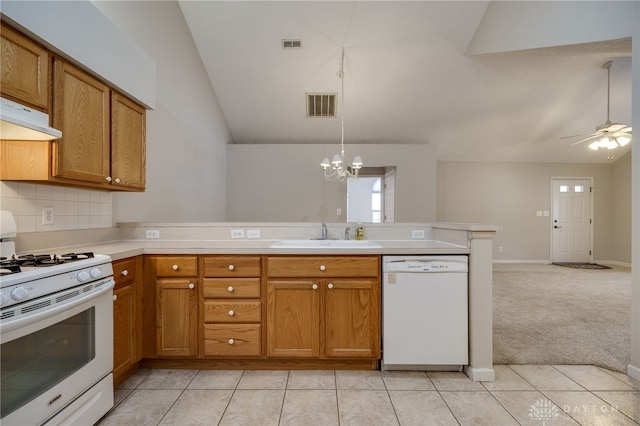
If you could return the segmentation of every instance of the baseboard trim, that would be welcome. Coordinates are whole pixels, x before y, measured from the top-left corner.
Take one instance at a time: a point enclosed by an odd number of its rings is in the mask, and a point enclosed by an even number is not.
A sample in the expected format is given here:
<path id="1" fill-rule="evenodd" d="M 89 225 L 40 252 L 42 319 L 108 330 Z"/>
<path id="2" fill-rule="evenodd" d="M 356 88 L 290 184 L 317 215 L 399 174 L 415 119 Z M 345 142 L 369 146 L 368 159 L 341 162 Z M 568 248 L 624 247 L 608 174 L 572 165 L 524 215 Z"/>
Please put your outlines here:
<path id="1" fill-rule="evenodd" d="M 640 367 L 629 364 L 627 367 L 627 375 L 632 378 L 640 381 Z"/>
<path id="2" fill-rule="evenodd" d="M 494 259 L 492 263 L 495 264 L 552 264 L 552 262 L 548 260 L 516 260 L 498 259 Z M 608 260 L 593 260 L 593 264 L 594 263 L 605 265 L 610 265 L 631 268 L 631 263 L 627 263 L 618 261 Z"/>
<path id="3" fill-rule="evenodd" d="M 481 381 L 488 381 L 492 382 L 495 381 L 495 370 L 492 368 L 474 368 L 470 366 L 465 366 L 464 369 L 465 374 L 474 382 Z"/>

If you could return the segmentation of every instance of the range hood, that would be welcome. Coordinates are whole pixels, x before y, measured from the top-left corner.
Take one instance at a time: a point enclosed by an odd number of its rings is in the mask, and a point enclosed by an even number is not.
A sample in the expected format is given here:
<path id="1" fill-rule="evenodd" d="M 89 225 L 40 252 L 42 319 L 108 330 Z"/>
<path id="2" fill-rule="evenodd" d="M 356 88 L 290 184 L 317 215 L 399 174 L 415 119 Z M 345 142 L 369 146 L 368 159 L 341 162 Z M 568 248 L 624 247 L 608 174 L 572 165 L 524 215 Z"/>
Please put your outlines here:
<path id="1" fill-rule="evenodd" d="M 62 137 L 62 132 L 49 126 L 49 115 L 31 108 L 22 105 L 4 98 L 0 98 L 0 139 L 5 140 L 20 140 L 43 141 L 57 139 Z"/>

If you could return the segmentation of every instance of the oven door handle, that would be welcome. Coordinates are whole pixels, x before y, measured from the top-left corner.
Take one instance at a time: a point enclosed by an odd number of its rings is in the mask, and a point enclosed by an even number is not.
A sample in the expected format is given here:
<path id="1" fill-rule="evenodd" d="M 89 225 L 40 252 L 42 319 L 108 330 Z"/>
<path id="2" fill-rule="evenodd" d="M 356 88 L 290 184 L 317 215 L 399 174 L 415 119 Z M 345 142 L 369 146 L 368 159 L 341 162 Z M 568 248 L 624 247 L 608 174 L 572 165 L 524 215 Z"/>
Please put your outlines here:
<path id="1" fill-rule="evenodd" d="M 21 316 L 13 321 L 7 320 L 3 321 L 0 329 L 3 333 L 21 327 L 27 326 L 69 309 L 71 309 L 93 299 L 112 291 L 116 282 L 112 279 L 109 279 L 96 289 L 94 289 L 79 296 L 67 300 L 67 301 L 59 303 L 50 309 L 46 309 L 39 312 L 27 315 Z"/>

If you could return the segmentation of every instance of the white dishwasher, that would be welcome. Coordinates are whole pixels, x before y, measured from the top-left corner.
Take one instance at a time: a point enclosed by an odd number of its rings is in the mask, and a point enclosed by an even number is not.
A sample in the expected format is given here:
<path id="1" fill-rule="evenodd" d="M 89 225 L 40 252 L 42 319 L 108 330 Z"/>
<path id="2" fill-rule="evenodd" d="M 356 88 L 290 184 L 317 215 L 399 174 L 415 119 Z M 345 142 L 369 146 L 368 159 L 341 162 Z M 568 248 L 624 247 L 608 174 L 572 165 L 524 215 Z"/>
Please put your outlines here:
<path id="1" fill-rule="evenodd" d="M 456 369 L 468 364 L 468 257 L 464 255 L 452 255 L 450 256 L 383 256 L 382 328 L 383 349 L 381 369 L 385 370 L 404 369 L 418 369 L 425 370 Z"/>

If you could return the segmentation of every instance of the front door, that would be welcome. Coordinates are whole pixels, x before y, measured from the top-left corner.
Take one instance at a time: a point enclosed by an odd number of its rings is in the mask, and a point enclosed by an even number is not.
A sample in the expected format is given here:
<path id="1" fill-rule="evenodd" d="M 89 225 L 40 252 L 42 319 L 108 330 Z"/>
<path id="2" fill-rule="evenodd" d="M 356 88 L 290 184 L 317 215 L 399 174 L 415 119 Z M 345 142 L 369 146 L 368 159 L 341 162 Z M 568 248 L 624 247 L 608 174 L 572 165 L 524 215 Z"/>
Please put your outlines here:
<path id="1" fill-rule="evenodd" d="M 592 178 L 577 178 L 575 179 L 552 179 L 553 202 L 552 209 L 552 262 L 581 262 L 588 263 L 591 259 L 591 228 L 592 224 L 591 213 Z"/>

